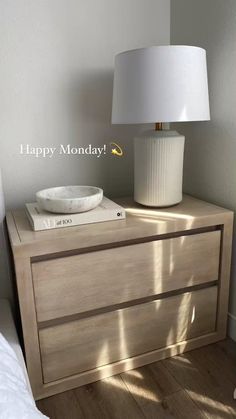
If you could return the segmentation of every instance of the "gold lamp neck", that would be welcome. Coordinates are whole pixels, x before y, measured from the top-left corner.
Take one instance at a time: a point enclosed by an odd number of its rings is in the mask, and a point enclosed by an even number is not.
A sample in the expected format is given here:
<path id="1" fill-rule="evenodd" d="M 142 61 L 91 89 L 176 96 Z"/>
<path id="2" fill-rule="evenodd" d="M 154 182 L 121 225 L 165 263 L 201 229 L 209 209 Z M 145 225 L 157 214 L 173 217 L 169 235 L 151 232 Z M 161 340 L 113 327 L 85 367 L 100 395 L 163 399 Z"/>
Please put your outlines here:
<path id="1" fill-rule="evenodd" d="M 163 129 L 163 124 L 158 122 L 159 123 L 155 123 L 155 130 L 158 131 Z"/>

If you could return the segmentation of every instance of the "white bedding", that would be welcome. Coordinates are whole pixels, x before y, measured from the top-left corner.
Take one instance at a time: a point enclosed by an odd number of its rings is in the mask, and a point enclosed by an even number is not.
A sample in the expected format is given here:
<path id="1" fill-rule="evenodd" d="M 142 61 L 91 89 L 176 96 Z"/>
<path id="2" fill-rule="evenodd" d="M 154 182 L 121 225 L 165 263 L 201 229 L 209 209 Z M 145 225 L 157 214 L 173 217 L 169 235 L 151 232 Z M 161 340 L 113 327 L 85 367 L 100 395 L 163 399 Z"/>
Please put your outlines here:
<path id="1" fill-rule="evenodd" d="M 30 394 L 33 396 L 27 372 L 23 355 L 16 329 L 9 301 L 6 299 L 0 299 L 0 331 L 16 354 L 20 365 L 24 373 Z"/>
<path id="2" fill-rule="evenodd" d="M 46 417 L 38 411 L 28 388 L 24 373 L 19 363 L 19 361 L 14 351 L 1 333 L 0 334 L 0 419 L 45 419 Z"/>

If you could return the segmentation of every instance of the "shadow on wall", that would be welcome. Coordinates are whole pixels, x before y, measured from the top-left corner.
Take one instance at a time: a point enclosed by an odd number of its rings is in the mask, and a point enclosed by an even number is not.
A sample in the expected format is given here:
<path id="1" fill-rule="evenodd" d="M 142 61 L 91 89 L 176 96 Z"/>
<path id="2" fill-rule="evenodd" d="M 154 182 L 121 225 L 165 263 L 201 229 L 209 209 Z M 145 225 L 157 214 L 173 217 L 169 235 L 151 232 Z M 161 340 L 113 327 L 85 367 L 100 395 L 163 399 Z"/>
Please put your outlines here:
<path id="1" fill-rule="evenodd" d="M 6 246 L 6 239 L 4 222 L 5 214 L 5 206 L 3 189 L 2 184 L 1 173 L 0 169 L 0 298 L 8 298 L 12 299 L 13 294 L 12 289 L 12 285 L 10 279 L 10 273 L 8 256 Z"/>

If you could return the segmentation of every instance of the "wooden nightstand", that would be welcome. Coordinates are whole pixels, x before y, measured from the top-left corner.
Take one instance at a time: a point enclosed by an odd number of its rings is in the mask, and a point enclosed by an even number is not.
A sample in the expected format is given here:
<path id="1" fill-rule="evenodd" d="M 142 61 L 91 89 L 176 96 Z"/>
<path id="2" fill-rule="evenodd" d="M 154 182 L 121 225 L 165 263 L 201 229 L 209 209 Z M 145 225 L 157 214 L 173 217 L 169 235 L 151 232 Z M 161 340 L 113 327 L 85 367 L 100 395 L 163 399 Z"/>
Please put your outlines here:
<path id="1" fill-rule="evenodd" d="M 35 398 L 38 399 L 167 357 L 211 343 L 224 338 L 226 334 L 233 216 L 232 212 L 185 195 L 183 202 L 177 206 L 160 210 L 141 207 L 128 198 L 116 200 L 128 210 L 126 220 L 37 232 L 32 231 L 24 210 L 8 212 L 7 223 L 14 259 L 28 371 Z"/>

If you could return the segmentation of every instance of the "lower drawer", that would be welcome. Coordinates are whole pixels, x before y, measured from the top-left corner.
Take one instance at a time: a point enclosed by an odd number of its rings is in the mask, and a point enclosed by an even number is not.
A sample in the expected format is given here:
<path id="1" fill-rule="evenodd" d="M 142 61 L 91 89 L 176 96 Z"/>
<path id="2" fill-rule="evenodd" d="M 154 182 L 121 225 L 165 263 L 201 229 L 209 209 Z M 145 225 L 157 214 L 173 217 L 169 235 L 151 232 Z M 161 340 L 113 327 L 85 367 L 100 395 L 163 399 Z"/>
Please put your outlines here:
<path id="1" fill-rule="evenodd" d="M 212 287 L 138 305 L 123 309 L 97 315 L 63 324 L 48 327 L 39 331 L 43 373 L 45 383 L 88 370 L 104 365 L 176 343 L 184 340 L 202 335 L 215 330 L 217 297 L 217 286 Z"/>

